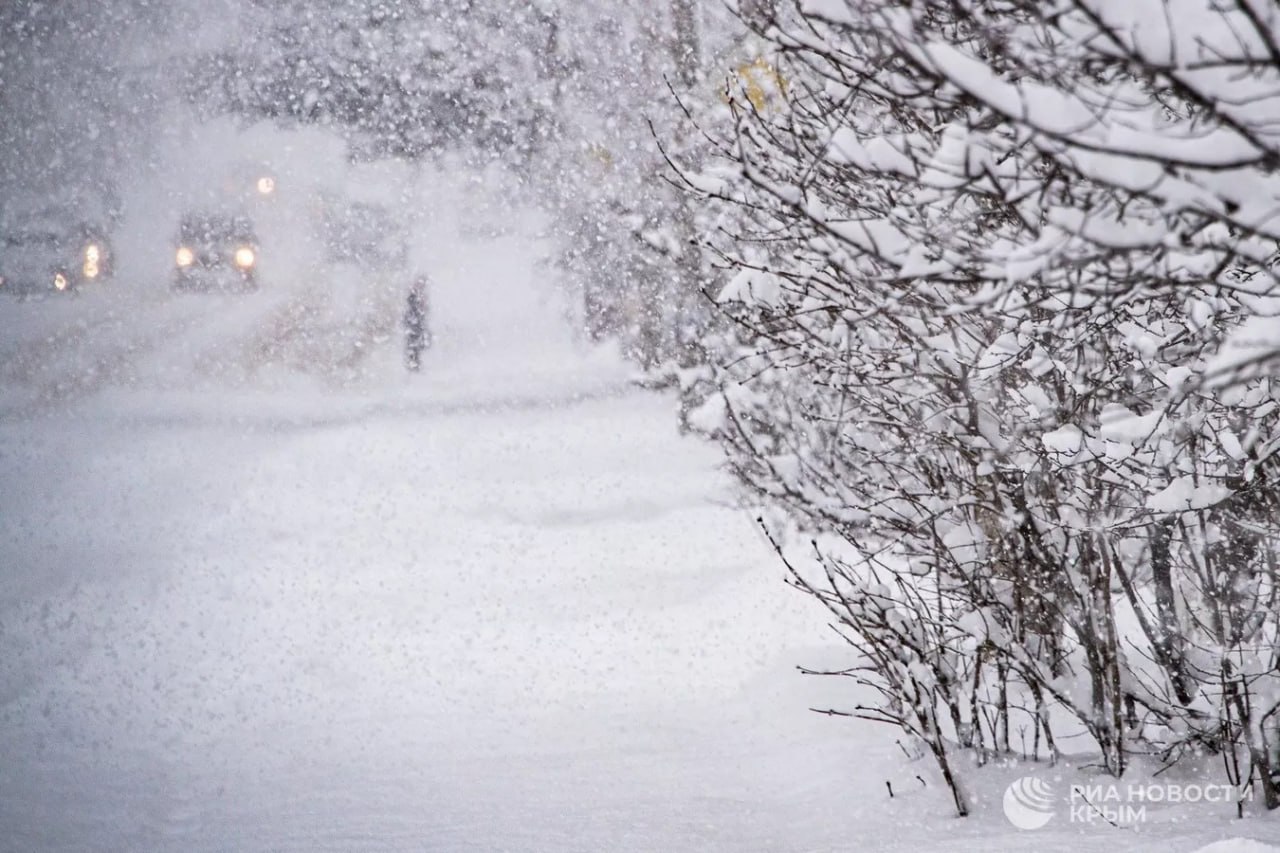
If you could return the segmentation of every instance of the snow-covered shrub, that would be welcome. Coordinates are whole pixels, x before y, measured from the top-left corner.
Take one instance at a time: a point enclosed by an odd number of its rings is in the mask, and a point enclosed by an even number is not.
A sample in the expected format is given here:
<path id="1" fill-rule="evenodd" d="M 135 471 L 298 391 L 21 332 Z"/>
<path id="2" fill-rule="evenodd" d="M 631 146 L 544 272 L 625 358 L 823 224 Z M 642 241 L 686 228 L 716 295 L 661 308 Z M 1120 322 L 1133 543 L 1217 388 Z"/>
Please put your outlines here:
<path id="1" fill-rule="evenodd" d="M 1268 807 L 1280 806 L 1277 543 L 1277 399 L 1269 373 L 1280 343 L 1257 339 L 1280 307 L 1272 264 L 1280 237 L 1280 123 L 1280 12 L 1270 5 L 1189 0 L 1084 0 L 1052 9 L 1032 0 L 829 0 L 754 16 L 778 82 L 770 102 L 738 97 L 698 119 L 717 148 L 683 173 L 711 229 L 705 242 L 730 270 L 717 299 L 734 326 L 708 347 L 719 394 L 698 408 L 693 423 L 719 437 L 741 482 L 763 502 L 788 509 L 804 526 L 852 544 L 858 560 L 820 559 L 825 571 L 793 578 L 827 606 L 887 697 L 882 714 L 929 740 L 931 720 L 949 719 L 952 744 L 1008 752 L 1014 716 L 1055 754 L 1048 709 L 1067 711 L 1093 736 L 1107 770 L 1121 775 L 1133 750 L 1156 750 L 1172 761 L 1206 749 L 1223 753 L 1232 784 L 1260 789 Z M 913 660 L 883 657 L 888 642 Z M 935 706 L 908 717 L 926 694 Z M 921 623 L 906 630 L 893 613 Z"/>

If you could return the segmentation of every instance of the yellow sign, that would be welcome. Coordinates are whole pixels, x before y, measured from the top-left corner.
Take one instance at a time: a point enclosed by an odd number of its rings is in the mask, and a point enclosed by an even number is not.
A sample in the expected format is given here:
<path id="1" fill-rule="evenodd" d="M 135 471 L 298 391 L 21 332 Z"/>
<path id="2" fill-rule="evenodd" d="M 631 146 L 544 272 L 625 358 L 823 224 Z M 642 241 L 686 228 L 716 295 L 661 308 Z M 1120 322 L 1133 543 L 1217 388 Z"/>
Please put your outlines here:
<path id="1" fill-rule="evenodd" d="M 771 97 L 786 98 L 786 81 L 777 69 L 762 57 L 758 57 L 754 61 L 738 65 L 735 72 L 737 80 L 734 84 L 741 90 L 756 111 L 763 112 L 769 104 Z M 733 90 L 727 92 L 727 100 L 732 100 Z"/>
<path id="2" fill-rule="evenodd" d="M 590 158 L 607 169 L 611 169 L 614 161 L 613 156 L 609 149 L 599 143 L 594 143 L 588 146 L 587 151 Z"/>

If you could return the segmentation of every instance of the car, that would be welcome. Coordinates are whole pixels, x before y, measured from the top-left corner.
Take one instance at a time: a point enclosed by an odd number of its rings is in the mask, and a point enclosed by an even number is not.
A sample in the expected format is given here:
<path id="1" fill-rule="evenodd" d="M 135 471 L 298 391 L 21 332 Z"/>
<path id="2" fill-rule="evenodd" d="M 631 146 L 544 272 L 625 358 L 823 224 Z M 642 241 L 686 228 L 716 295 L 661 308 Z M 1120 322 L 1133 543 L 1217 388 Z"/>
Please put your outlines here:
<path id="1" fill-rule="evenodd" d="M 242 213 L 222 211 L 191 212 L 181 219 L 175 242 L 173 288 L 182 291 L 249 291 L 257 288 L 257 269 L 259 254 L 259 243 L 252 220 Z"/>
<path id="2" fill-rule="evenodd" d="M 350 264 L 369 272 L 397 272 L 406 269 L 408 257 L 407 235 L 403 226 L 389 208 L 379 204 L 341 199 L 333 195 L 322 200 L 320 227 L 320 235 L 325 247 L 326 260 L 331 264 Z"/>
<path id="3" fill-rule="evenodd" d="M 331 294 L 340 301 L 345 297 L 354 305 L 393 296 L 398 300 L 411 280 L 408 232 L 402 220 L 387 206 L 372 202 L 354 200 L 335 194 L 321 194 L 316 234 L 323 246 L 318 267 L 330 285 Z"/>
<path id="4" fill-rule="evenodd" d="M 0 292 L 25 297 L 77 292 L 86 286 L 110 280 L 114 274 L 114 253 L 105 228 L 91 223 L 83 223 L 67 226 L 65 217 L 49 216 L 30 219 L 20 225 L 0 230 Z"/>

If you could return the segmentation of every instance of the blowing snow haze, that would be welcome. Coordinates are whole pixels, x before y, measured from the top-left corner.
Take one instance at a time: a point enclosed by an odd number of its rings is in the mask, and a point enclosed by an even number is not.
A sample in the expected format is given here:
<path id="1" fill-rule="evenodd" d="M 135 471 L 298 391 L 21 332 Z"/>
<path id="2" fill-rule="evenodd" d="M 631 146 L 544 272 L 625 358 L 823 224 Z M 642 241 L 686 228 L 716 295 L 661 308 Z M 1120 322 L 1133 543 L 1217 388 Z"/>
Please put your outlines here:
<path id="1" fill-rule="evenodd" d="M 1280 852 L 1280 406 L 1276 400 L 1280 7 L 1256 0 L 1074 0 L 1047 14 L 1040 2 L 684 0 L 216 0 L 0 0 L 0 851 L 1007 851 Z"/>

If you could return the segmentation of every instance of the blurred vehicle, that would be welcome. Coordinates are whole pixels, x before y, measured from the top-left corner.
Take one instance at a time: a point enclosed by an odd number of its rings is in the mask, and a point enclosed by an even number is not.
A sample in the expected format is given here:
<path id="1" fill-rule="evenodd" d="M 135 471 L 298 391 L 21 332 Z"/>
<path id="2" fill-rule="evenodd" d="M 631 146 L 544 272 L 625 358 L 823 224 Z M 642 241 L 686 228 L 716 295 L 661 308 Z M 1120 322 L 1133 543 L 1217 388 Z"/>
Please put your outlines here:
<path id="1" fill-rule="evenodd" d="M 323 200 L 320 233 L 325 249 L 327 262 L 339 264 L 353 264 L 371 272 L 391 272 L 403 270 L 407 266 L 408 256 L 407 236 L 404 227 L 390 209 L 380 204 L 348 201 L 330 196 Z"/>
<path id="2" fill-rule="evenodd" d="M 89 223 L 68 225 L 67 220 L 56 215 L 30 219 L 20 226 L 3 230 L 0 234 L 0 292 L 26 297 L 62 293 L 74 293 L 87 285 L 112 279 L 114 272 L 114 253 L 105 228 Z"/>
<path id="3" fill-rule="evenodd" d="M 175 242 L 174 290 L 193 291 L 247 291 L 257 289 L 256 271 L 259 253 L 259 244 L 252 220 L 242 214 L 222 211 L 210 212 L 187 213 L 181 220 Z"/>

